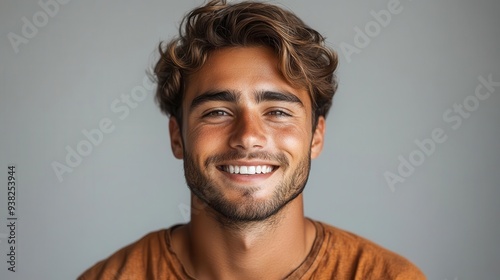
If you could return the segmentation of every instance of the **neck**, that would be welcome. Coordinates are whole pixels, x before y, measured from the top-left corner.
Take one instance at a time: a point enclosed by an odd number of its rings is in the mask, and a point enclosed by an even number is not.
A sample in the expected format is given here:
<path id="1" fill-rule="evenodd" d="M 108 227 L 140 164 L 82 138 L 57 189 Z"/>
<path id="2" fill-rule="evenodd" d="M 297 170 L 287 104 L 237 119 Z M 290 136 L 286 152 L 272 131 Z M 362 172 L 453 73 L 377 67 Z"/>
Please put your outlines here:
<path id="1" fill-rule="evenodd" d="M 207 207 L 201 211 L 195 206 L 200 204 L 196 197 L 192 197 L 192 209 L 191 222 L 174 233 L 173 239 L 177 236 L 180 245 L 173 247 L 189 274 L 199 279 L 283 279 L 303 262 L 311 248 L 315 237 L 315 229 L 313 224 L 304 218 L 302 193 L 277 213 L 265 221 L 242 223 L 228 223 L 217 216 Z"/>

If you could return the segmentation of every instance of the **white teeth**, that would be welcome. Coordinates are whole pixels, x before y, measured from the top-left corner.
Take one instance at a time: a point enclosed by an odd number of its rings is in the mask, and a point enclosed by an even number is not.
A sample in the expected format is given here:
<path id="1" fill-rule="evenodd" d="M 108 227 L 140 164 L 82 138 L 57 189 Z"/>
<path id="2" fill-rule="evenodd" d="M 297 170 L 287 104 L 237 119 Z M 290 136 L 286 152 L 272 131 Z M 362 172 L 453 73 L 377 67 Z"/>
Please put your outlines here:
<path id="1" fill-rule="evenodd" d="M 248 174 L 255 174 L 256 172 L 256 167 L 254 166 L 249 166 L 248 169 Z"/>
<path id="2" fill-rule="evenodd" d="M 257 166 L 256 169 L 255 173 L 256 172 L 257 173 L 261 173 L 262 169 L 262 167 L 261 166 Z"/>
<path id="3" fill-rule="evenodd" d="M 237 166 L 230 165 L 226 166 L 223 166 L 223 170 L 232 174 L 240 174 L 249 175 L 260 174 L 264 174 L 272 172 L 273 168 L 272 166 L 262 165 L 264 166 Z"/>

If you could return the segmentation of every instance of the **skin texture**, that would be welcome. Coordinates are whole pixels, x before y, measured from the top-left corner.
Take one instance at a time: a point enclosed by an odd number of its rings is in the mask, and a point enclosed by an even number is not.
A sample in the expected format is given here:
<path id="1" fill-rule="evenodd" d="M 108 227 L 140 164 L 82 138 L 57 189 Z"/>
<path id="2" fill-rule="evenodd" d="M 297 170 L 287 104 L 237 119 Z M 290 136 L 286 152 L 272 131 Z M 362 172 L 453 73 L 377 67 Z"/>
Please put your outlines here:
<path id="1" fill-rule="evenodd" d="M 171 118 L 169 124 L 172 150 L 176 158 L 184 160 L 186 180 L 192 192 L 191 222 L 175 230 L 172 235 L 173 248 L 189 274 L 198 279 L 282 279 L 298 267 L 308 254 L 315 237 L 315 230 L 311 222 L 304 218 L 302 190 L 307 181 L 311 159 L 319 155 L 323 146 L 325 119 L 320 117 L 314 133 L 312 127 L 312 110 L 310 96 L 306 89 L 292 87 L 277 70 L 278 61 L 272 50 L 266 47 L 252 47 L 231 47 L 212 52 L 202 68 L 188 77 L 182 106 L 183 114 L 182 132 L 175 118 Z M 274 167 L 271 173 L 251 175 L 230 174 L 224 167 L 229 165 L 248 166 L 266 165 Z"/>

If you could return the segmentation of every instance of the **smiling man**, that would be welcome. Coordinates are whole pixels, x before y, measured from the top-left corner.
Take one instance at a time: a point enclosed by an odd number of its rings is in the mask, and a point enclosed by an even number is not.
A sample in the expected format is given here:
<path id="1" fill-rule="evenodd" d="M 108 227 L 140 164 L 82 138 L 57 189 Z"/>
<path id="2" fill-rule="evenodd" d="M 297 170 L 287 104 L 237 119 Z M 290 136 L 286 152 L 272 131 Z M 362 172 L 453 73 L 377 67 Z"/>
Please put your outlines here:
<path id="1" fill-rule="evenodd" d="M 162 110 L 170 117 L 169 126 L 172 150 L 175 157 L 183 160 L 186 180 L 192 199 L 192 214 L 190 223 L 151 233 L 95 265 L 83 274 L 80 279 L 411 279 L 426 279 L 419 269 L 402 257 L 356 235 L 317 221 L 304 217 L 302 192 L 308 179 L 311 159 L 317 158 L 323 148 L 326 116 L 336 89 L 335 71 L 337 64 L 336 54 L 324 45 L 323 37 L 290 12 L 271 4 L 251 2 L 228 4 L 224 1 L 212 1 L 186 15 L 179 37 L 160 47 L 160 58 L 154 70 L 158 81 L 157 100 Z"/>

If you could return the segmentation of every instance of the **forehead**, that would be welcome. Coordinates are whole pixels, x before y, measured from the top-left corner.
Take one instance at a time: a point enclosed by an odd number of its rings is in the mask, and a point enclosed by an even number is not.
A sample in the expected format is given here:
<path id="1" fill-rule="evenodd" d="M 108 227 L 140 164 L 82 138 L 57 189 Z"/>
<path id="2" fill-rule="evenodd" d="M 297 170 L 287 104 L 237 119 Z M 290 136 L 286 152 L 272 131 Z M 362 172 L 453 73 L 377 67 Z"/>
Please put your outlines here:
<path id="1" fill-rule="evenodd" d="M 206 92 L 213 91 L 221 91 L 228 90 L 240 93 L 245 96 L 260 91 L 266 91 L 289 92 L 295 95 L 302 101 L 305 106 L 310 108 L 311 104 L 307 89 L 295 87 L 287 81 L 278 69 L 279 61 L 276 55 L 270 47 L 256 46 L 254 47 L 230 47 L 217 50 L 210 53 L 204 65 L 196 72 L 188 76 L 186 80 L 185 95 L 183 104 L 188 103 L 197 96 Z"/>

